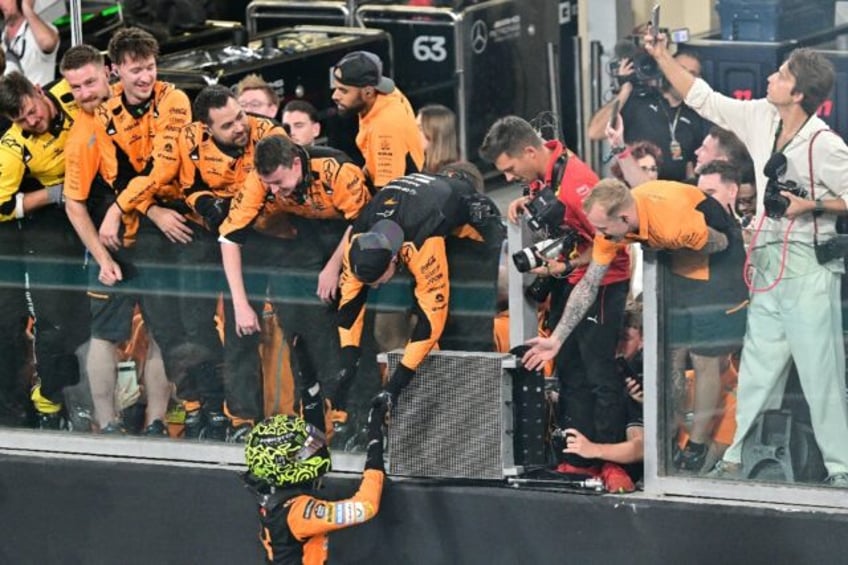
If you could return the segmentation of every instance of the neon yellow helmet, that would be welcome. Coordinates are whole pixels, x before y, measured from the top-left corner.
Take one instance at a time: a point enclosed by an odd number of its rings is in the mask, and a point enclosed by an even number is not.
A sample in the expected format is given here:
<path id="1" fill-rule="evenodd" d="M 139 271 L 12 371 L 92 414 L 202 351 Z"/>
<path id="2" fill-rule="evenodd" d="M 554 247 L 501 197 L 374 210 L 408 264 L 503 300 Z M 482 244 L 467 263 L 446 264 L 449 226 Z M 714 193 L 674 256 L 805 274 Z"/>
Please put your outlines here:
<path id="1" fill-rule="evenodd" d="M 245 448 L 245 457 L 249 471 L 256 477 L 262 479 L 275 486 L 291 486 L 316 479 L 331 469 L 330 453 L 326 448 L 326 438 L 323 432 L 299 417 L 284 415 L 276 415 L 265 420 L 254 427 L 247 437 Z"/>

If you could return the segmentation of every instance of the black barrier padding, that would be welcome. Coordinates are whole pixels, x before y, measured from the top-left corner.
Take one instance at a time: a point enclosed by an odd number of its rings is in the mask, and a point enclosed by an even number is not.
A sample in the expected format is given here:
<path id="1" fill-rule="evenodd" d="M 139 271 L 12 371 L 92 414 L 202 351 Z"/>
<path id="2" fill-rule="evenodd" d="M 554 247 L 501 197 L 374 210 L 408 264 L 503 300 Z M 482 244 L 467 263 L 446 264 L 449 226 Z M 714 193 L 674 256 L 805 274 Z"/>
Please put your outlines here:
<path id="1" fill-rule="evenodd" d="M 445 486 L 434 483 L 388 480 L 379 515 L 367 524 L 333 534 L 329 540 L 332 564 L 476 565 L 546 563 L 654 564 L 659 563 L 839 563 L 844 561 L 844 540 L 848 534 L 848 515 L 815 511 L 653 500 L 635 496 L 591 496 L 483 486 Z M 261 565 L 264 556 L 256 536 L 258 530 L 253 501 L 233 471 L 6 456 L 0 457 L 0 522 L 7 527 L 0 541 L 0 563 L 181 565 L 187 563 Z M 333 477 L 328 480 L 328 494 L 353 493 L 359 480 Z"/>

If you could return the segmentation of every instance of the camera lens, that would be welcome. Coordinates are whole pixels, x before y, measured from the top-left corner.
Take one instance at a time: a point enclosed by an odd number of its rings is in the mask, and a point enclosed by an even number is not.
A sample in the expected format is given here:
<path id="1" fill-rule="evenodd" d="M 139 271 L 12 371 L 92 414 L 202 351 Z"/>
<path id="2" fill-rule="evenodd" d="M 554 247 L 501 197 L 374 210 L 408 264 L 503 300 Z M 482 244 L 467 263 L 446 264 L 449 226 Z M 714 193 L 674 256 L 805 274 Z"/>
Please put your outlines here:
<path id="1" fill-rule="evenodd" d="M 540 262 L 533 252 L 533 247 L 529 247 L 516 252 L 512 257 L 513 261 L 518 271 L 522 273 L 527 272 L 536 267 L 539 266 Z"/>

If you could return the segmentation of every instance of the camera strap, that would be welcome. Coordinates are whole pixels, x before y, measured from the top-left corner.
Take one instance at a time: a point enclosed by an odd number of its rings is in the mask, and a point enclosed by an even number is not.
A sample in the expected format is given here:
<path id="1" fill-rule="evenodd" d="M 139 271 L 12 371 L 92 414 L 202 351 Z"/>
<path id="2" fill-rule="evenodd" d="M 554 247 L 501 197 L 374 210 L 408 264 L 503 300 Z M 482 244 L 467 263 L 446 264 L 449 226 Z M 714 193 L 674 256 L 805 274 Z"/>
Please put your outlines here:
<path id="1" fill-rule="evenodd" d="M 810 195 L 812 200 L 816 201 L 813 162 L 813 152 L 814 142 L 820 133 L 829 132 L 836 134 L 834 135 L 839 135 L 829 128 L 822 128 L 814 133 L 810 141 L 808 148 L 808 160 L 810 184 Z M 817 214 L 813 213 L 814 239 L 814 246 L 818 246 L 818 235 Z"/>
<path id="2" fill-rule="evenodd" d="M 551 187 L 554 192 L 558 193 L 560 189 L 560 185 L 563 179 L 565 171 L 566 170 L 569 158 L 568 149 L 563 144 L 563 150 L 556 160 L 552 168 L 551 183 Z"/>

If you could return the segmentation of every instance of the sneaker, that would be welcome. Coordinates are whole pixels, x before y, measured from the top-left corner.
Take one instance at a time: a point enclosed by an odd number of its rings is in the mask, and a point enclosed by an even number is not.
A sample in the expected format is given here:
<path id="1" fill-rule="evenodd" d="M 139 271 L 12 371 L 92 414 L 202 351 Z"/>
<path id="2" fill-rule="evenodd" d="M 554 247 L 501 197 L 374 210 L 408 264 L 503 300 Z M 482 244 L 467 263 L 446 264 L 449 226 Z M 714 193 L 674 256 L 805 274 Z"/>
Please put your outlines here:
<path id="1" fill-rule="evenodd" d="M 165 438 L 169 437 L 168 428 L 161 419 L 157 419 L 143 429 L 142 435 L 149 437 Z"/>
<path id="2" fill-rule="evenodd" d="M 245 443 L 248 435 L 253 427 L 251 424 L 243 424 L 229 429 L 227 433 L 226 440 L 229 443 Z"/>
<path id="3" fill-rule="evenodd" d="M 675 466 L 678 470 L 696 473 L 700 473 L 703 469 L 706 458 L 708 452 L 707 445 L 701 444 L 700 449 L 693 447 L 692 443 L 688 442 L 685 448 L 677 452 L 673 462 Z"/>
<path id="4" fill-rule="evenodd" d="M 30 398 L 36 410 L 40 415 L 42 414 L 51 416 L 58 415 L 61 411 L 64 405 L 52 401 L 41 394 L 41 384 L 36 384 L 31 391 Z"/>
<path id="5" fill-rule="evenodd" d="M 183 437 L 186 439 L 200 439 L 204 433 L 204 416 L 202 410 L 198 409 L 185 413 L 184 422 L 184 428 Z"/>
<path id="6" fill-rule="evenodd" d="M 828 486 L 839 488 L 848 488 L 848 473 L 842 472 L 831 475 L 826 479 L 825 484 Z"/>
<path id="7" fill-rule="evenodd" d="M 37 428 L 43 430 L 60 430 L 64 428 L 63 423 L 63 419 L 60 413 L 55 413 L 49 414 L 38 412 L 36 415 Z"/>
<path id="8" fill-rule="evenodd" d="M 228 437 L 230 425 L 230 421 L 225 413 L 216 411 L 207 411 L 205 416 L 206 424 L 203 428 L 199 438 L 214 441 L 228 441 Z"/>
<path id="9" fill-rule="evenodd" d="M 620 465 L 606 461 L 602 466 L 600 475 L 607 492 L 612 493 L 629 493 L 635 491 L 635 486 L 632 480 L 628 474 Z"/>
<path id="10" fill-rule="evenodd" d="M 586 467 L 580 467 L 564 462 L 558 465 L 555 470 L 558 473 L 572 475 L 580 475 L 594 477 L 600 476 L 601 471 L 596 466 Z"/>
<path id="11" fill-rule="evenodd" d="M 714 479 L 723 479 L 727 480 L 742 479 L 742 468 L 741 463 L 734 463 L 723 460 L 719 460 L 713 468 L 712 470 L 707 473 L 704 477 Z"/>
<path id="12" fill-rule="evenodd" d="M 101 428 L 100 433 L 104 435 L 126 435 L 127 431 L 124 427 L 120 422 L 115 421 L 108 424 L 105 427 Z"/>

